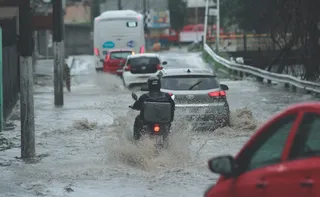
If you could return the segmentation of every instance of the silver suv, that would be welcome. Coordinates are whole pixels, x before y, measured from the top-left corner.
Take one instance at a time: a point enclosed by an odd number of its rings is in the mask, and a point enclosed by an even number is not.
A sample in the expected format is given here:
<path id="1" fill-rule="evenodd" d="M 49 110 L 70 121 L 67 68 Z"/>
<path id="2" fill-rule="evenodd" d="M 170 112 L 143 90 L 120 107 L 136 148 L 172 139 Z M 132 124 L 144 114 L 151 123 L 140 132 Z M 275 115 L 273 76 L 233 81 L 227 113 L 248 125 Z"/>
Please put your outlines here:
<path id="1" fill-rule="evenodd" d="M 158 76 L 161 80 L 161 91 L 169 93 L 174 98 L 176 105 L 175 119 L 182 117 L 181 118 L 190 122 L 197 128 L 210 128 L 214 129 L 219 127 L 228 126 L 230 122 L 230 114 L 229 105 L 227 100 L 225 91 L 229 89 L 227 85 L 220 84 L 212 70 L 199 68 L 171 68 L 169 69 L 164 69 L 159 72 Z"/>

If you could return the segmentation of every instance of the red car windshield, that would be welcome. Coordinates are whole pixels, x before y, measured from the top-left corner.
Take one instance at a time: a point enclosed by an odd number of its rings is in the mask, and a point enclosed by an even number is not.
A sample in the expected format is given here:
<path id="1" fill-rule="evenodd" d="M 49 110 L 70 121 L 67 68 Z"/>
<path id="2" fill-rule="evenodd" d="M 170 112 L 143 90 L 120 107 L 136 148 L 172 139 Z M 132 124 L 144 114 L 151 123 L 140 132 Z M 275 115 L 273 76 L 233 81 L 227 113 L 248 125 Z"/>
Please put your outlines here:
<path id="1" fill-rule="evenodd" d="M 117 51 L 115 52 L 111 52 L 110 57 L 110 59 L 125 59 L 130 55 L 133 53 L 130 51 Z"/>

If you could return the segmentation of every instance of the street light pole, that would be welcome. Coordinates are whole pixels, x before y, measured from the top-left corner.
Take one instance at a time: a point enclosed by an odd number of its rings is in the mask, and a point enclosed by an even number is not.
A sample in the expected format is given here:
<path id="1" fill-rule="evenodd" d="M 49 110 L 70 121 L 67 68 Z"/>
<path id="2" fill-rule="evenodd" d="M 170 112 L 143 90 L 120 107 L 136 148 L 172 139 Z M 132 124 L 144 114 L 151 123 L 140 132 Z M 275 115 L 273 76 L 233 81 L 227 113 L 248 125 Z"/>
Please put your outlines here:
<path id="1" fill-rule="evenodd" d="M 209 3 L 209 0 L 206 0 L 205 13 L 205 17 L 204 28 L 204 32 L 203 47 L 204 47 L 206 43 L 207 34 L 208 18 Z"/>
<path id="2" fill-rule="evenodd" d="M 118 0 L 118 10 L 122 10 L 122 0 Z"/>

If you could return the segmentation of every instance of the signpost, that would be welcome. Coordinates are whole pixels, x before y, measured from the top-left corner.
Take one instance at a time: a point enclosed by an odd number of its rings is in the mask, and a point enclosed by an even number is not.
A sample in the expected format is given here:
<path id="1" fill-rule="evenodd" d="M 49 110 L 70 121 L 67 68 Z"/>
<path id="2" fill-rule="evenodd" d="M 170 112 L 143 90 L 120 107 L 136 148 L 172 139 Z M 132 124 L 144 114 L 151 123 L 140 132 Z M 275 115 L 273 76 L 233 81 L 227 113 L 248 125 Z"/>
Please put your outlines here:
<path id="1" fill-rule="evenodd" d="M 217 19 L 216 24 L 216 52 L 219 52 L 220 36 L 220 0 L 216 0 L 217 10 L 216 17 L 217 15 L 216 19 L 217 17 L 216 21 Z"/>
<path id="2" fill-rule="evenodd" d="M 208 16 L 212 15 L 216 16 L 216 47 L 216 51 L 219 52 L 220 34 L 220 0 L 216 0 L 216 9 L 210 9 L 209 11 L 209 0 L 206 0 L 205 13 L 204 33 L 204 45 L 206 42 L 206 37 L 208 22 Z"/>
<path id="3" fill-rule="evenodd" d="M 210 8 L 209 11 L 209 16 L 217 16 L 218 12 L 218 10 L 213 8 Z"/>

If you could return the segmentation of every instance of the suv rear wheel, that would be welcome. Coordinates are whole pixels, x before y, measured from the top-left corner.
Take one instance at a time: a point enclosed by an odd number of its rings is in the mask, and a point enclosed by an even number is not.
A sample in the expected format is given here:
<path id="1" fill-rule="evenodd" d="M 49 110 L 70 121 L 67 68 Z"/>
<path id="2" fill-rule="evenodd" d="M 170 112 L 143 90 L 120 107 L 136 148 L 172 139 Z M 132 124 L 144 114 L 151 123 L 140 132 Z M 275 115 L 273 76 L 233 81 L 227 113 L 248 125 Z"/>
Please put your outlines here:
<path id="1" fill-rule="evenodd" d="M 96 68 L 96 72 L 103 72 L 103 68 Z"/>

